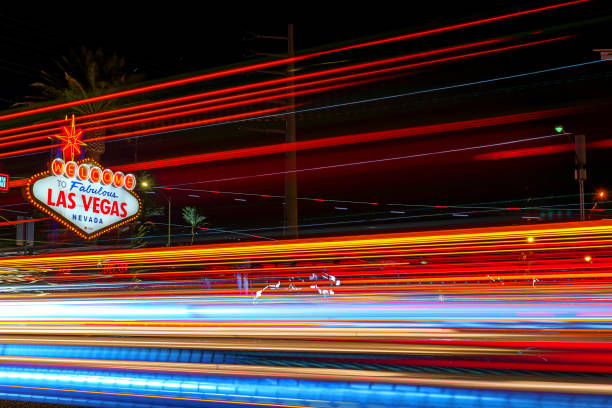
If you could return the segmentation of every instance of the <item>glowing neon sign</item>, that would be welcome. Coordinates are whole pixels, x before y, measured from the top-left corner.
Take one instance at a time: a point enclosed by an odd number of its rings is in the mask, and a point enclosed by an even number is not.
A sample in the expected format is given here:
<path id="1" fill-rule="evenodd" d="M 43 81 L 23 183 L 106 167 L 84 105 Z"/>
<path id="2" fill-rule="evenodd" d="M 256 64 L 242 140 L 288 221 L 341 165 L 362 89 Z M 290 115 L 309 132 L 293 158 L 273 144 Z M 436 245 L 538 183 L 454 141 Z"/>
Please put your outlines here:
<path id="1" fill-rule="evenodd" d="M 80 146 L 87 146 L 81 139 L 83 131 L 75 128 L 75 119 L 74 115 L 72 115 L 70 128 L 66 126 L 62 127 L 63 134 L 54 136 L 62 141 L 62 151 L 64 160 L 67 160 L 67 157 L 69 157 L 71 161 L 74 160 L 75 153 L 80 154 L 81 152 Z M 69 156 L 67 156 L 68 152 Z"/>
<path id="2" fill-rule="evenodd" d="M 8 191 L 9 189 L 9 175 L 7 174 L 0 173 L 0 191 Z"/>
<path id="3" fill-rule="evenodd" d="M 131 221 L 139 216 L 141 208 L 140 199 L 133 191 L 136 186 L 136 177 L 132 174 L 125 174 L 102 168 L 99 164 L 90 159 L 86 159 L 78 162 L 55 159 L 52 163 L 48 171 L 36 175 L 29 179 L 27 190 L 27 198 L 33 205 L 70 229 L 85 239 L 91 239 Z"/>

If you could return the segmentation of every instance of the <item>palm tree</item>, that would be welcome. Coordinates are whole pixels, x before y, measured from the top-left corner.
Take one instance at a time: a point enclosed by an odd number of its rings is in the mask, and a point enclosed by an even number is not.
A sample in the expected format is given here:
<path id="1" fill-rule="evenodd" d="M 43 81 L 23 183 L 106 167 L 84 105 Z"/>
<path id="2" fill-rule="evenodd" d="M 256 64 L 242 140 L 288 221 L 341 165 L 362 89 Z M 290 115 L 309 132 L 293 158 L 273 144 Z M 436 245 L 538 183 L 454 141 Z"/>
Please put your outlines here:
<path id="1" fill-rule="evenodd" d="M 200 215 L 195 207 L 188 207 L 190 206 L 182 208 L 182 214 L 185 221 L 191 225 L 191 245 L 193 245 L 195 234 L 195 228 L 199 227 L 199 226 L 203 225 L 206 218 L 205 216 Z"/>
<path id="2" fill-rule="evenodd" d="M 60 61 L 55 62 L 60 71 L 52 72 L 41 71 L 42 81 L 30 85 L 40 91 L 40 96 L 26 96 L 26 102 L 17 103 L 13 106 L 35 107 L 41 102 L 53 100 L 72 101 L 109 93 L 132 82 L 141 80 L 145 77 L 140 74 L 126 74 L 125 69 L 125 60 L 114 54 L 107 57 L 99 47 L 95 52 L 82 46 L 78 51 L 71 50 L 67 56 L 63 56 Z M 109 109 L 117 102 L 113 99 L 74 106 L 70 110 L 79 115 L 98 113 Z M 88 142 L 85 138 L 87 144 L 86 155 L 99 162 L 101 156 L 105 151 L 105 141 Z M 105 130 L 90 131 L 89 138 L 105 136 Z"/>

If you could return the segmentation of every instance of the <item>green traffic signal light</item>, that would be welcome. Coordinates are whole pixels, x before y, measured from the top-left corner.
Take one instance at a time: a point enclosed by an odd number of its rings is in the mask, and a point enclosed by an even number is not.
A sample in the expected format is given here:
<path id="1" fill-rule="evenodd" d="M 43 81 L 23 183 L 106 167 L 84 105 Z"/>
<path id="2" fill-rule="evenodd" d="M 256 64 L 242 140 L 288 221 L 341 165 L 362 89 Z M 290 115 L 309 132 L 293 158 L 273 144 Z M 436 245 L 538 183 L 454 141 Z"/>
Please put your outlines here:
<path id="1" fill-rule="evenodd" d="M 554 126 L 556 127 L 554 128 L 557 133 L 563 133 L 564 131 L 564 130 L 563 126 L 559 125 L 556 125 L 558 126 Z"/>

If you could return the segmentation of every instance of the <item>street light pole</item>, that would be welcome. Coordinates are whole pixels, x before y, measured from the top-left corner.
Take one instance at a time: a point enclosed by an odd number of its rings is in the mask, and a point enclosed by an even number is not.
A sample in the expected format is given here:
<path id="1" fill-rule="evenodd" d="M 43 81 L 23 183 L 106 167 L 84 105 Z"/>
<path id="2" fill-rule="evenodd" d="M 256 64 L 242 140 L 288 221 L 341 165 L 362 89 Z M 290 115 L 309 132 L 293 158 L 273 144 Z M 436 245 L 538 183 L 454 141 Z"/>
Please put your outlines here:
<path id="1" fill-rule="evenodd" d="M 165 194 L 162 189 L 157 188 L 156 187 L 155 192 L 160 194 L 168 203 L 168 219 L 167 242 L 167 246 L 170 247 L 171 245 L 171 219 L 172 201 L 172 197 L 168 195 Z"/>
<path id="2" fill-rule="evenodd" d="M 585 135 L 575 135 L 575 163 L 576 161 L 575 178 L 579 184 L 579 194 L 580 216 L 580 220 L 583 221 L 585 220 L 584 200 L 584 180 L 586 180 L 586 171 L 585 167 L 586 163 L 586 152 Z"/>
<path id="3" fill-rule="evenodd" d="M 151 194 L 155 194 L 159 193 L 168 203 L 168 222 L 167 243 L 167 247 L 171 246 L 171 216 L 172 202 L 171 197 L 164 194 L 162 190 L 151 186 L 149 183 L 145 182 L 141 184 L 143 189 L 148 189 L 144 193 Z"/>
<path id="4" fill-rule="evenodd" d="M 168 202 L 168 239 L 167 246 L 170 247 L 171 245 L 171 206 L 172 200 L 171 202 L 171 197 L 166 197 Z"/>
<path id="5" fill-rule="evenodd" d="M 16 240 L 16 246 L 19 246 L 19 242 L 18 244 L 19 239 L 18 235 L 20 230 L 19 225 L 14 224 L 13 222 L 2 216 L 0 216 L 0 220 L 1 219 L 8 223 L 8 225 L 13 225 L 16 229 L 16 235 L 17 233 Z M 26 238 L 22 241 L 25 242 L 21 245 L 24 245 L 24 255 L 27 255 L 28 249 L 25 247 L 29 246 L 27 244 L 27 237 L 23 237 Z M 32 246 L 33 244 L 34 239 L 32 237 Z M 28 222 L 24 223 L 27 224 L 27 223 Z M 22 225 L 24 224 L 19 224 Z"/>

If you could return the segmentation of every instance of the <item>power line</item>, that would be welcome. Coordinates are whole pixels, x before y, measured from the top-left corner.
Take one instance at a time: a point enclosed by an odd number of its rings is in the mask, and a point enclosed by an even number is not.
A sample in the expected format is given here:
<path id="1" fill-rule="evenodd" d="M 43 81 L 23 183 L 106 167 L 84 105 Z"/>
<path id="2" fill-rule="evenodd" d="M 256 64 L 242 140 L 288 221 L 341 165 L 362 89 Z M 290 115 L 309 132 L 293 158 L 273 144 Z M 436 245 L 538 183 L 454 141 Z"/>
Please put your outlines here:
<path id="1" fill-rule="evenodd" d="M 232 181 L 250 178 L 283 175 L 292 172 L 298 173 L 323 170 L 368 164 L 380 163 L 399 160 L 427 157 L 437 155 L 484 149 L 494 147 L 498 147 L 532 141 L 542 140 L 569 135 L 568 133 L 559 133 L 550 135 L 527 138 L 503 142 L 474 146 L 465 147 L 432 152 L 398 156 L 369 160 L 343 163 L 309 168 L 304 168 L 293 171 L 285 171 L 265 173 L 250 175 L 225 178 L 176 184 L 172 185 L 160 186 L 158 188 L 171 187 L 218 182 Z"/>

